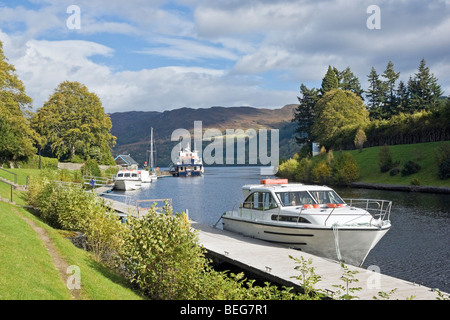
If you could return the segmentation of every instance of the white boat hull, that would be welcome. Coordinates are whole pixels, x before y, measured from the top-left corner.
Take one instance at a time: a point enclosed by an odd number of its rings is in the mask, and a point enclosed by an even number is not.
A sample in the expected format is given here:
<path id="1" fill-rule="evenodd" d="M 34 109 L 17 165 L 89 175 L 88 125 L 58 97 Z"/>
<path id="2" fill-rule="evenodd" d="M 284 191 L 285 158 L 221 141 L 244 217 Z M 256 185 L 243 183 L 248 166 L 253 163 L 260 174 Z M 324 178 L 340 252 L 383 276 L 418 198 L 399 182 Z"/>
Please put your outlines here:
<path id="1" fill-rule="evenodd" d="M 295 225 L 283 222 L 271 223 L 223 215 L 223 229 L 244 235 L 297 249 L 322 257 L 343 262 L 350 265 L 361 266 L 369 253 L 386 233 L 390 229 L 390 225 L 383 227 L 370 226 L 362 227 L 342 227 L 336 228 L 330 227 L 321 227 L 300 223 Z"/>
<path id="2" fill-rule="evenodd" d="M 117 190 L 125 191 L 138 190 L 141 188 L 141 181 L 139 180 L 115 180 L 114 184 L 114 188 Z"/>

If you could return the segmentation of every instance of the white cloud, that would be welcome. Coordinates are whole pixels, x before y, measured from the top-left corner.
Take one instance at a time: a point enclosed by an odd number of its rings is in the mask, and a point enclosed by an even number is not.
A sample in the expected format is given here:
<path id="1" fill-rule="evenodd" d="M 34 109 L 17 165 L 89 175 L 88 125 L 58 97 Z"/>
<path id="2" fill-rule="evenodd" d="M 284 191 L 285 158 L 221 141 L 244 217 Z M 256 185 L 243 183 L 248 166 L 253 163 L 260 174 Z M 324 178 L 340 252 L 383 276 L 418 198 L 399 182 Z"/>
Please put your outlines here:
<path id="1" fill-rule="evenodd" d="M 210 59 L 218 59 L 235 60 L 239 57 L 231 50 L 217 47 L 213 44 L 203 44 L 196 41 L 176 38 L 161 37 L 152 40 L 153 43 L 158 45 L 152 48 L 147 48 L 136 52 L 141 53 L 185 60 Z"/>
<path id="2" fill-rule="evenodd" d="M 224 70 L 199 67 L 165 67 L 135 71 L 114 72 L 110 67 L 93 62 L 89 58 L 95 55 L 108 56 L 115 54 L 113 49 L 93 42 L 68 40 L 62 41 L 30 40 L 25 45 L 21 53 L 9 61 L 15 66 L 19 76 L 23 81 L 29 95 L 33 97 L 35 109 L 41 107 L 52 93 L 59 83 L 67 80 L 81 82 L 100 97 L 107 113 L 128 110 L 164 110 L 185 107 L 208 107 L 216 105 L 232 106 L 247 105 L 254 105 L 266 107 L 282 106 L 284 101 L 295 100 L 295 92 L 262 89 L 254 79 L 231 75 Z M 0 39 L 5 43 L 5 52 L 20 52 L 15 46 L 15 39 L 0 33 Z"/>
<path id="3" fill-rule="evenodd" d="M 250 105 L 260 107 L 274 107 L 296 102 L 299 84 L 304 83 L 319 86 L 329 64 L 341 70 L 349 66 L 364 86 L 371 67 L 382 73 L 388 61 L 392 61 L 404 80 L 415 72 L 423 57 L 445 91 L 450 95 L 449 60 L 450 40 L 448 33 L 450 24 L 448 0 L 377 1 L 381 11 L 381 30 L 368 30 L 366 26 L 367 8 L 374 1 L 333 0 L 254 0 L 242 1 L 178 0 L 170 2 L 159 0 L 136 0 L 131 3 L 118 0 L 82 0 L 75 2 L 81 9 L 81 30 L 70 31 L 66 28 L 67 8 L 74 0 L 33 0 L 39 9 L 11 5 L 0 8 L 0 38 L 3 42 L 5 53 L 16 69 L 36 107 L 40 107 L 60 82 L 67 80 L 82 82 L 99 95 L 108 112 L 128 110 L 160 110 L 181 107 L 197 107 Z M 169 61 L 178 61 L 170 66 Z"/>

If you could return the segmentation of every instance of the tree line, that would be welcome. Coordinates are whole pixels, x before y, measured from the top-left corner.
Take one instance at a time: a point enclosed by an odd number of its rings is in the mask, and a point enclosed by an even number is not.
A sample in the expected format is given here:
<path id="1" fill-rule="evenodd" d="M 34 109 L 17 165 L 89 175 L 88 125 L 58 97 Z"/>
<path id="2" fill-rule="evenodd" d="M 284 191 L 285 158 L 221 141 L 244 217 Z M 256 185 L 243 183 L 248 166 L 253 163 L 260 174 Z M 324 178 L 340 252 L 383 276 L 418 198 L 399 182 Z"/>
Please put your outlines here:
<path id="1" fill-rule="evenodd" d="M 389 61 L 383 73 L 379 75 L 373 66 L 368 76 L 369 85 L 366 91 L 362 89 L 359 80 L 351 71 L 349 67 L 342 71 L 330 66 L 322 81 L 320 88 L 307 88 L 303 83 L 300 87 L 299 105 L 292 120 L 297 124 L 296 139 L 299 145 L 307 144 L 310 152 L 311 142 L 316 142 L 328 148 L 341 149 L 350 149 L 364 145 L 373 146 L 388 144 L 401 144 L 450 140 L 450 99 L 442 96 L 443 92 L 437 78 L 431 72 L 422 58 L 416 73 L 409 77 L 407 84 L 399 80 L 401 72 L 396 72 L 393 63 Z"/>
<path id="2" fill-rule="evenodd" d="M 86 86 L 78 82 L 66 81 L 58 85 L 54 92 L 44 104 L 36 112 L 32 112 L 32 100 L 26 93 L 23 83 L 16 74 L 14 66 L 8 62 L 3 52 L 3 46 L 0 41 L 0 165 L 12 162 L 26 162 L 38 153 L 48 157 L 57 158 L 62 161 L 84 162 L 92 158 L 101 164 L 114 164 L 114 160 L 111 155 L 111 149 L 115 144 L 116 139 L 110 132 L 112 125 L 109 115 L 105 114 L 101 101 L 95 93 L 90 92 Z"/>

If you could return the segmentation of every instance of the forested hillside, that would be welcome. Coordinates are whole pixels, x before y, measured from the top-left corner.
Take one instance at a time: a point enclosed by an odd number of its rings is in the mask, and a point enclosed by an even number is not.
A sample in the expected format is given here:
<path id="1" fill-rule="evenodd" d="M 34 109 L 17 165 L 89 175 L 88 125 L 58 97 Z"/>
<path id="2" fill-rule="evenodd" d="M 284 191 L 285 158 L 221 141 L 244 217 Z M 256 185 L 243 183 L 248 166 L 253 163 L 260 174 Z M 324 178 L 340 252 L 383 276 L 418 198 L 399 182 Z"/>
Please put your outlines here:
<path id="1" fill-rule="evenodd" d="M 156 164 L 162 167 L 170 165 L 170 153 L 179 141 L 171 142 L 171 136 L 173 131 L 177 129 L 186 129 L 190 131 L 193 139 L 194 121 L 201 121 L 203 130 L 210 129 L 218 129 L 225 135 L 226 129 L 239 129 L 246 130 L 251 128 L 256 130 L 263 129 L 280 129 L 280 157 L 289 158 L 299 149 L 294 140 L 295 125 L 291 121 L 293 117 L 293 112 L 297 105 L 287 105 L 279 109 L 263 109 L 248 107 L 215 107 L 198 109 L 184 108 L 161 112 L 130 112 L 114 113 L 110 115 L 112 123 L 112 134 L 117 137 L 117 144 L 113 151 L 114 154 L 129 154 L 142 165 L 148 158 L 147 150 L 150 150 L 150 128 L 153 127 L 156 150 Z"/>

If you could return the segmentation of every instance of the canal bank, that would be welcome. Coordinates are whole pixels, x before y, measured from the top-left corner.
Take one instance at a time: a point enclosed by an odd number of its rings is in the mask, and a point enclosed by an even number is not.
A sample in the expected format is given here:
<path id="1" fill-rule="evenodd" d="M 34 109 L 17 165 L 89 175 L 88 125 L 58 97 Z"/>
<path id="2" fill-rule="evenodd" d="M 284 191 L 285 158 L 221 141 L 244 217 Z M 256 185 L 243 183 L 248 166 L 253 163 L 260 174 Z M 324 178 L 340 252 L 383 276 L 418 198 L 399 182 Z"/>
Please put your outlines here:
<path id="1" fill-rule="evenodd" d="M 351 188 L 355 188 L 374 189 L 379 190 L 395 191 L 412 192 L 434 193 L 441 194 L 450 194 L 450 187 L 425 186 L 409 185 L 401 185 L 383 184 L 369 183 L 359 182 L 351 183 Z"/>

